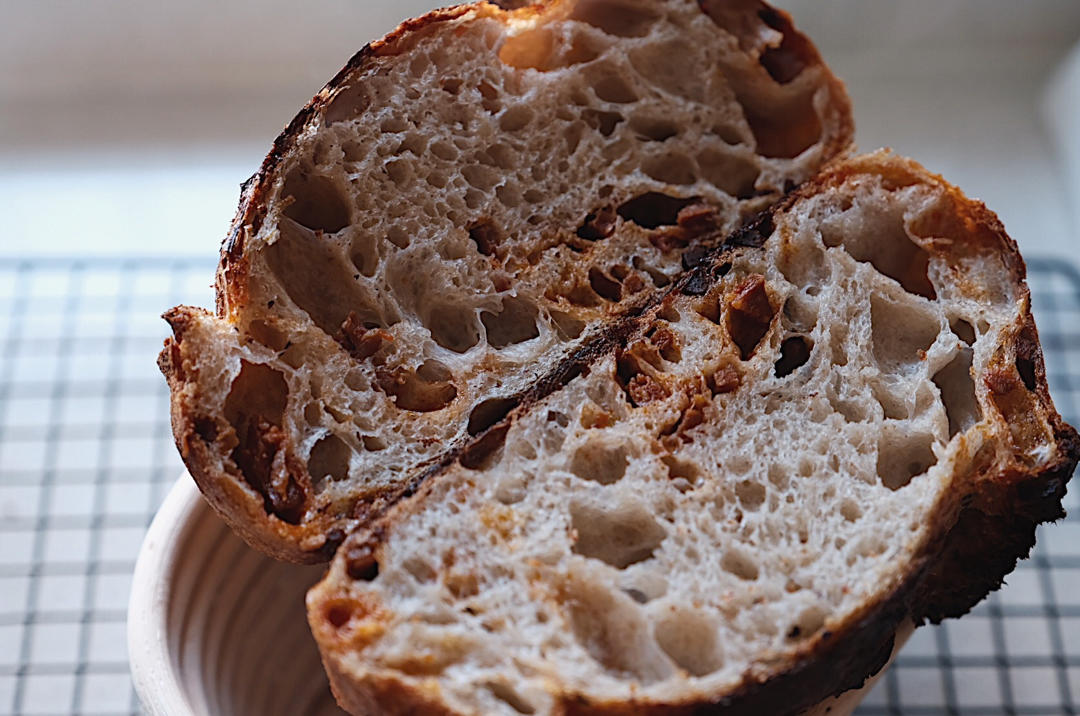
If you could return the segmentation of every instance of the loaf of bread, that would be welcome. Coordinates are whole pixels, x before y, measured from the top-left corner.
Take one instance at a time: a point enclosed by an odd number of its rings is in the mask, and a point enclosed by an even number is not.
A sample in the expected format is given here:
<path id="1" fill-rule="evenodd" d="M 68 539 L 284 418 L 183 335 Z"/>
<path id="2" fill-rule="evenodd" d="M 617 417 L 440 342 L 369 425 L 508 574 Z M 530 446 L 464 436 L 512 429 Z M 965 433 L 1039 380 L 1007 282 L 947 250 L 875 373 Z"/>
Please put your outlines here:
<path id="1" fill-rule="evenodd" d="M 288 126 L 244 192 L 218 270 L 216 313 L 180 306 L 165 314 L 174 331 L 158 361 L 170 384 L 173 428 L 181 455 L 210 503 L 250 544 L 280 559 L 333 562 L 308 597 L 309 619 L 339 703 L 356 714 L 796 714 L 860 685 L 886 662 L 899 627 L 961 615 L 996 586 L 1033 544 L 1036 525 L 1057 518 L 1080 444 L 1050 400 L 1021 257 L 993 213 L 913 162 L 884 152 L 851 159 L 852 113 L 844 89 L 786 15 L 756 0 L 510 0 L 453 7 L 412 21 L 361 51 Z"/>
<path id="2" fill-rule="evenodd" d="M 326 578 L 308 594 L 309 618 L 338 700 L 353 713 L 572 714 L 792 714 L 862 683 L 883 665 L 900 624 L 961 615 L 996 586 L 1033 544 L 1036 524 L 1062 515 L 1060 501 L 1080 453 L 1078 437 L 1056 414 L 1048 392 L 1021 259 L 994 214 L 914 163 L 882 152 L 835 165 L 703 259 L 639 312 L 610 322 L 587 340 L 580 360 L 558 369 L 546 396 L 525 395 L 454 458 L 428 473 L 412 495 L 345 539 Z"/>
<path id="3" fill-rule="evenodd" d="M 173 429 L 185 463 L 212 505 L 246 541 L 273 556 L 298 561 L 327 560 L 348 533 L 413 489 L 414 481 L 510 408 L 506 396 L 524 392 L 580 347 L 594 326 L 613 316 L 637 311 L 682 271 L 686 254 L 696 256 L 849 148 L 853 130 L 847 94 L 786 15 L 755 0 L 560 0 L 509 11 L 485 2 L 433 12 L 362 50 L 291 123 L 245 191 L 217 273 L 217 314 L 182 306 L 166 314 L 174 333 L 159 361 L 171 387 Z"/>

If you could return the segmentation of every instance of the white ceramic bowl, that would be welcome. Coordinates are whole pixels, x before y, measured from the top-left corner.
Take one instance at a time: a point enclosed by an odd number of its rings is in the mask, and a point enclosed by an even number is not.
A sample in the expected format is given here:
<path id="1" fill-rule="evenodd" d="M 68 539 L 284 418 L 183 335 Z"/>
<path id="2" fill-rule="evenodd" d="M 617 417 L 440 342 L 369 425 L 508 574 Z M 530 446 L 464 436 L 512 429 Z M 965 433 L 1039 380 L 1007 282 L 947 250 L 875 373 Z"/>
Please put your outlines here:
<path id="1" fill-rule="evenodd" d="M 171 490 L 147 533 L 136 565 L 128 616 L 128 641 L 134 684 L 146 711 L 154 716 L 209 713 L 215 716 L 325 714 L 342 714 L 334 701 L 306 620 L 304 598 L 307 588 L 320 578 L 324 567 L 306 567 L 277 562 L 247 547 L 207 506 L 190 477 L 184 475 Z M 845 716 L 853 711 L 877 678 L 858 691 L 848 692 L 813 709 L 807 715 Z M 897 650 L 912 632 L 909 626 L 898 633 Z"/>
<path id="2" fill-rule="evenodd" d="M 136 564 L 128 616 L 128 639 L 133 680 L 145 710 L 154 716 L 188 714 L 251 715 L 341 714 L 332 696 L 305 618 L 304 596 L 308 587 L 320 578 L 324 568 L 283 564 L 255 552 L 234 535 L 205 503 L 190 477 L 184 475 L 173 487 L 149 529 Z"/>

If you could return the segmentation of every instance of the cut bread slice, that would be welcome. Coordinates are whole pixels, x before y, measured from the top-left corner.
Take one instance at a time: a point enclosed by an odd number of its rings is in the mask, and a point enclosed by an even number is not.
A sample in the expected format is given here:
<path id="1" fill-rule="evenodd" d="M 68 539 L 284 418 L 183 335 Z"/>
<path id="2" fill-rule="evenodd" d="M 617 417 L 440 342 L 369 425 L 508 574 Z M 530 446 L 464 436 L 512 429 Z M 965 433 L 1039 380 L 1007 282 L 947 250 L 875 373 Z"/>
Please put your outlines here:
<path id="1" fill-rule="evenodd" d="M 708 246 L 846 151 L 852 136 L 850 106 L 843 88 L 785 14 L 755 0 L 553 0 L 510 11 L 485 2 L 438 11 L 411 22 L 360 52 L 289 125 L 244 193 L 218 269 L 216 314 L 181 306 L 165 314 L 174 332 L 159 360 L 171 388 L 173 429 L 184 461 L 213 506 L 249 543 L 277 557 L 300 561 L 327 560 L 348 533 L 395 500 L 423 473 L 511 409 L 506 396 L 523 392 L 580 346 L 593 326 L 613 315 L 638 310 Z"/>
<path id="2" fill-rule="evenodd" d="M 993 213 L 912 162 L 882 152 L 835 165 L 705 258 L 638 313 L 617 319 L 587 341 L 587 358 L 560 371 L 549 394 L 522 401 L 369 526 L 352 534 L 339 549 L 327 577 L 308 594 L 309 618 L 338 700 L 353 713 L 554 714 L 792 714 L 861 683 L 885 663 L 898 625 L 960 615 L 994 588 L 1033 544 L 1036 524 L 1062 516 L 1061 499 L 1080 452 L 1080 441 L 1051 403 L 1020 256 Z"/>

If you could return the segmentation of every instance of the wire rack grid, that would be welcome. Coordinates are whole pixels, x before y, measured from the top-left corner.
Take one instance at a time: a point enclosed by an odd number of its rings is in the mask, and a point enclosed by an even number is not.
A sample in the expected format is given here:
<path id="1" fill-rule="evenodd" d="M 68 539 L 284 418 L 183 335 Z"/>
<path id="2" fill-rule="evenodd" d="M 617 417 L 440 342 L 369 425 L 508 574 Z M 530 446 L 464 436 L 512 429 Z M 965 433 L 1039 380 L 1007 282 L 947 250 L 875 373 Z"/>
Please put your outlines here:
<path id="1" fill-rule="evenodd" d="M 135 714 L 141 711 L 129 677 L 125 631 L 126 607 L 134 563 L 143 534 L 167 490 L 182 468 L 168 428 L 167 389 L 153 362 L 167 329 L 158 314 L 177 303 L 211 305 L 212 263 L 182 259 L 45 259 L 0 261 L 0 714 Z M 1075 714 L 1080 708 L 1080 522 L 1076 490 L 1066 500 L 1071 515 L 1063 522 L 1042 528 L 1033 557 L 1020 565 L 1003 588 L 962 619 L 920 630 L 857 712 L 863 716 L 911 714 Z M 1080 274 L 1068 263 L 1031 261 L 1029 277 L 1052 387 L 1059 409 L 1075 424 L 1080 416 Z"/>

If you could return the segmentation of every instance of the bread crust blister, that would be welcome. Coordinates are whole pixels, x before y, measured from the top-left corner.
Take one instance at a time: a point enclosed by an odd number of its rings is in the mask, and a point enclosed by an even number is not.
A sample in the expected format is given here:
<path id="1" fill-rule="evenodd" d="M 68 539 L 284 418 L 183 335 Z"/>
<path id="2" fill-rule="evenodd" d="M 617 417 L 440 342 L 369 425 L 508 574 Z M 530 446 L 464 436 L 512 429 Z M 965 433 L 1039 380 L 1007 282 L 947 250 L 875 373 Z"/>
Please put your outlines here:
<path id="1" fill-rule="evenodd" d="M 754 0 L 556 0 L 457 6 L 413 20 L 360 51 L 287 127 L 243 193 L 218 266 L 216 313 L 180 306 L 165 314 L 173 332 L 158 361 L 170 385 L 174 436 L 189 470 L 215 510 L 250 544 L 280 560 L 332 561 L 327 577 L 308 594 L 309 619 L 338 701 L 354 713 L 795 713 L 860 684 L 887 661 L 898 625 L 959 616 L 996 587 L 1034 543 L 1035 525 L 1061 516 L 1061 497 L 1080 453 L 1080 441 L 1052 407 L 1020 253 L 993 213 L 916 164 L 886 152 L 848 159 L 854 127 L 845 90 L 785 14 Z"/>

